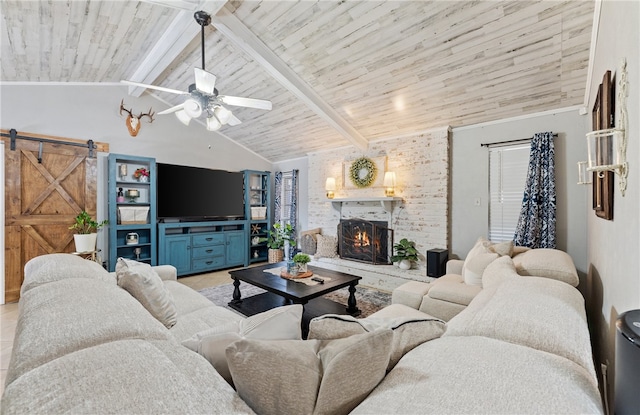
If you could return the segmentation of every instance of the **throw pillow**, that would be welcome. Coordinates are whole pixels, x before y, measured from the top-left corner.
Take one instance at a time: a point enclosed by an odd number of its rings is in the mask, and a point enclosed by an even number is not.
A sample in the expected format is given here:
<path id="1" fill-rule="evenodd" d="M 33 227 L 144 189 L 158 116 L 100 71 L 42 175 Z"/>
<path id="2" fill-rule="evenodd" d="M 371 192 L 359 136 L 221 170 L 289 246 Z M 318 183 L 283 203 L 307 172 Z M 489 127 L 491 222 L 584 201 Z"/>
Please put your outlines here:
<path id="1" fill-rule="evenodd" d="M 469 261 L 465 260 L 465 265 L 463 268 L 463 272 L 462 276 L 466 284 L 473 285 L 482 286 L 482 276 L 484 271 L 487 266 L 500 256 L 496 253 L 481 253 L 475 255 Z"/>
<path id="2" fill-rule="evenodd" d="M 555 249 L 538 248 L 540 249 L 532 249 L 522 253 L 513 258 L 516 265 L 517 272 L 521 275 L 544 277 L 561 281 L 566 283 L 574 287 L 578 287 L 579 279 L 576 269 L 571 257 L 566 252 Z"/>
<path id="3" fill-rule="evenodd" d="M 230 369 L 238 394 L 257 414 L 347 414 L 359 404 L 384 377 L 389 358 L 393 334 L 388 328 L 337 340 L 284 340 L 280 341 L 243 339 L 233 343 L 225 350 Z"/>
<path id="4" fill-rule="evenodd" d="M 229 384 L 233 385 L 232 379 L 225 354 L 225 348 L 235 341 L 244 338 L 270 340 L 301 340 L 301 320 L 304 306 L 297 304 L 279 307 L 249 317 L 243 320 L 232 322 L 203 331 L 182 342 L 184 346 L 198 353 L 207 359 L 218 372 Z"/>
<path id="5" fill-rule="evenodd" d="M 472 259 L 477 255 L 482 253 L 486 253 L 490 252 L 489 247 L 491 246 L 491 242 L 486 239 L 487 238 L 479 237 L 476 242 L 472 248 L 467 255 L 463 263 L 461 275 L 464 275 L 465 268 Z"/>
<path id="6" fill-rule="evenodd" d="M 445 332 L 445 322 L 439 319 L 425 316 L 419 318 L 406 316 L 391 318 L 377 318 L 373 317 L 358 319 L 348 315 L 327 314 L 313 319 L 310 321 L 308 338 L 322 340 L 338 339 L 374 331 L 383 328 L 392 330 L 393 337 L 389 362 L 386 371 L 390 371 L 405 354 L 422 343 L 439 337 Z"/>
<path id="7" fill-rule="evenodd" d="M 301 252 L 310 255 L 315 255 L 317 248 L 317 236 L 320 232 L 320 227 L 312 230 L 302 232 L 300 238 L 300 248 Z"/>
<path id="8" fill-rule="evenodd" d="M 161 322 L 168 328 L 173 327 L 177 321 L 177 310 L 171 295 L 158 275 L 149 264 L 139 262 L 122 258 L 118 258 L 116 266 L 116 272 L 117 284 L 128 292 L 140 302 L 147 310 L 152 315 Z"/>
<path id="9" fill-rule="evenodd" d="M 490 252 L 492 252 L 496 253 L 501 256 L 507 256 L 511 257 L 513 254 L 514 246 L 513 241 L 506 241 L 504 242 L 496 243 L 492 244 L 489 248 Z"/>
<path id="10" fill-rule="evenodd" d="M 500 284 L 508 278 L 519 277 L 512 259 L 507 256 L 502 256 L 492 262 L 487 266 L 482 274 L 482 286 L 486 289 Z"/>
<path id="11" fill-rule="evenodd" d="M 317 249 L 314 255 L 314 259 L 323 258 L 332 258 L 337 257 L 337 237 L 333 236 L 329 236 L 320 234 L 317 234 Z"/>

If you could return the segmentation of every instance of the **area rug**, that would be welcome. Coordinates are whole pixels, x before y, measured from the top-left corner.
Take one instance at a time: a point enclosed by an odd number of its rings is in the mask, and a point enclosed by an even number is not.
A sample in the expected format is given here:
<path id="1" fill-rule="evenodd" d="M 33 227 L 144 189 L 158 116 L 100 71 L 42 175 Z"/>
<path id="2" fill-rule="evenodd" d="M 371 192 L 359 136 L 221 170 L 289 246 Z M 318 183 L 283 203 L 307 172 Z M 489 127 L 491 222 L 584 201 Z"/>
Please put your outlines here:
<path id="1" fill-rule="evenodd" d="M 388 305 L 391 304 L 391 294 L 362 286 L 358 286 L 356 292 L 356 297 L 357 307 L 362 311 L 358 318 L 363 318 L 370 315 Z M 198 292 L 206 297 L 215 304 L 234 311 L 228 306 L 228 302 L 232 299 L 233 290 L 234 290 L 233 284 L 226 284 L 218 286 L 203 289 Z M 349 294 L 348 288 L 344 288 L 325 295 L 324 298 L 346 305 Z M 263 289 L 241 282 L 240 289 L 242 297 L 247 297 L 265 292 Z"/>

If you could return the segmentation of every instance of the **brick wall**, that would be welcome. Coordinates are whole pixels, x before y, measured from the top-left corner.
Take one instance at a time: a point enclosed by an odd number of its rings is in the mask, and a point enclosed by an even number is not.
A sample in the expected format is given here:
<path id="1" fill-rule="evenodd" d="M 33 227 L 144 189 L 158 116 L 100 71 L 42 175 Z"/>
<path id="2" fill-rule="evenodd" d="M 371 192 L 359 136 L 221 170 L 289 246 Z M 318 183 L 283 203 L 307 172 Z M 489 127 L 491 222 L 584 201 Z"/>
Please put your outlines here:
<path id="1" fill-rule="evenodd" d="M 405 237 L 414 241 L 422 257 L 419 266 L 425 268 L 424 256 L 427 249 L 448 247 L 450 242 L 449 209 L 448 205 L 450 168 L 449 155 L 449 127 L 410 136 L 374 142 L 369 145 L 369 149 L 364 152 L 354 148 L 346 148 L 335 151 L 313 153 L 309 155 L 309 179 L 308 222 L 309 228 L 322 227 L 323 234 L 336 235 L 339 219 L 356 217 L 371 220 L 383 220 L 390 221 L 390 226 L 394 231 L 395 242 Z M 335 198 L 384 197 L 383 187 L 371 187 L 363 189 L 345 189 L 343 173 L 343 164 L 364 156 L 372 158 L 386 156 L 387 171 L 395 171 L 397 179 L 397 183 L 395 195 L 402 198 L 402 202 L 395 202 L 391 214 L 387 213 L 378 202 L 343 202 L 341 213 L 332 207 L 325 195 L 324 185 L 327 177 L 335 177 L 337 187 Z"/>

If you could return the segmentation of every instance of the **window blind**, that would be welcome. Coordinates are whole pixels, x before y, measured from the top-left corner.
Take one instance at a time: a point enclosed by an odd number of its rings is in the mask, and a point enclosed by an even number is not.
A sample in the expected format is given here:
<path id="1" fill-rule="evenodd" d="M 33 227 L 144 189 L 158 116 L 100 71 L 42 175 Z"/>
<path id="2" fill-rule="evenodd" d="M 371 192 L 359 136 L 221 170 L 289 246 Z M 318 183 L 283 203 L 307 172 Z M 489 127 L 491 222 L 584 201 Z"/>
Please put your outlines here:
<path id="1" fill-rule="evenodd" d="M 530 148 L 530 144 L 520 144 L 489 149 L 489 240 L 496 242 L 513 240 L 522 204 L 528 168 Z"/>

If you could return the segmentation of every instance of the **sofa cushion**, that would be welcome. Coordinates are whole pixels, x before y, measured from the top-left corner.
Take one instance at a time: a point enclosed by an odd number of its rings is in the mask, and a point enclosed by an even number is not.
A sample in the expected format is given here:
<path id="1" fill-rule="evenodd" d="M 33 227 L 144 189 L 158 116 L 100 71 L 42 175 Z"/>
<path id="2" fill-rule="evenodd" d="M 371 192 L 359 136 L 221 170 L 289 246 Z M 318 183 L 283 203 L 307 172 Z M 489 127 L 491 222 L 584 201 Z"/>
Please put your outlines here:
<path id="1" fill-rule="evenodd" d="M 480 286 L 466 284 L 460 275 L 452 274 L 448 274 L 436 280 L 433 284 L 427 295 L 433 299 L 449 302 L 465 306 L 469 304 L 482 289 Z"/>
<path id="2" fill-rule="evenodd" d="M 2 414 L 60 414 L 64 413 L 83 414 L 119 413 L 124 414 L 210 414 L 253 413 L 235 392 L 203 358 L 172 341 L 162 341 L 146 340 L 133 337 L 80 349 L 33 369 L 8 385 L 2 400 Z M 145 312 L 159 327 L 163 326 Z M 132 315 L 129 324 L 138 315 Z M 83 320 L 74 314 L 76 321 Z"/>
<path id="3" fill-rule="evenodd" d="M 510 257 L 506 256 L 502 256 L 487 266 L 482 275 L 482 282 L 483 288 L 489 288 L 493 286 L 498 285 L 508 278 L 520 278 L 519 274 L 516 271 L 515 265 Z"/>
<path id="4" fill-rule="evenodd" d="M 323 258 L 333 258 L 337 256 L 337 238 L 334 236 L 330 236 L 319 234 L 317 234 L 317 247 L 316 252 L 314 255 L 314 259 Z"/>
<path id="5" fill-rule="evenodd" d="M 284 340 L 280 341 L 243 339 L 233 343 L 227 348 L 226 353 L 233 379 L 239 395 L 256 412 L 262 414 L 347 414 L 361 402 L 384 377 L 389 360 L 392 336 L 391 330 L 384 329 L 342 339 L 325 341 L 315 340 Z"/>
<path id="6" fill-rule="evenodd" d="M 560 250 L 540 248 L 528 250 L 514 257 L 517 272 L 522 275 L 527 275 L 550 278 L 562 281 L 575 287 L 579 285 L 579 280 L 575 266 L 571 258 L 567 253 Z"/>
<path id="7" fill-rule="evenodd" d="M 24 293 L 20 301 L 20 312 L 16 329 L 12 355 L 7 378 L 7 384 L 29 371 L 72 352 L 100 344 L 128 338 L 169 339 L 170 335 L 166 328 L 148 313 L 140 303 L 114 284 L 90 279 L 68 279 L 49 283 L 45 285 L 33 288 Z"/>
<path id="8" fill-rule="evenodd" d="M 583 297 L 576 289 L 563 282 L 539 277 L 509 278 L 498 285 L 482 290 L 466 309 L 448 322 L 446 333 L 442 336 L 484 336 L 530 347 L 560 356 L 579 364 L 595 376 L 594 371 L 589 334 L 587 326 Z"/>
<path id="9" fill-rule="evenodd" d="M 242 338 L 272 340 L 301 340 L 301 323 L 303 307 L 299 304 L 275 308 L 244 319 L 234 321 L 197 333 L 190 338 L 181 342 L 184 346 L 200 354 L 208 360 L 227 382 L 233 385 L 224 350 L 233 342 Z"/>
<path id="10" fill-rule="evenodd" d="M 474 285 L 482 287 L 482 276 L 485 269 L 489 264 L 500 256 L 496 253 L 481 253 L 474 255 L 470 260 L 465 260 L 465 264 L 463 268 L 463 278 L 465 283 L 469 285 Z"/>
<path id="11" fill-rule="evenodd" d="M 483 337 L 443 337 L 422 344 L 408 353 L 360 405 L 351 413 L 358 414 L 521 414 L 529 413 L 548 414 L 602 414 L 602 409 L 597 381 L 585 369 L 571 361 L 558 356 L 518 345 Z"/>
<path id="12" fill-rule="evenodd" d="M 136 261 L 119 258 L 116 265 L 117 283 L 134 297 L 156 318 L 169 329 L 177 323 L 177 311 L 172 297 L 166 288 L 163 282 L 150 265 Z"/>
<path id="13" fill-rule="evenodd" d="M 440 337 L 445 332 L 445 322 L 420 312 L 412 309 L 415 313 L 423 314 L 419 317 L 414 316 L 398 316 L 390 318 L 376 317 L 370 317 L 362 319 L 357 319 L 348 315 L 341 315 L 329 314 L 314 318 L 310 321 L 308 339 L 328 340 L 343 338 L 358 334 L 372 332 L 384 328 L 392 330 L 393 337 L 389 362 L 386 370 L 391 370 L 406 353 L 424 342 Z"/>
<path id="14" fill-rule="evenodd" d="M 38 256 L 30 260 L 25 264 L 24 273 L 24 279 L 21 289 L 21 296 L 25 294 L 30 289 L 50 282 L 73 278 L 93 279 L 102 281 L 111 284 L 116 284 L 116 279 L 111 275 L 101 266 L 95 262 L 86 260 L 78 256 L 70 254 L 57 253 Z"/>

